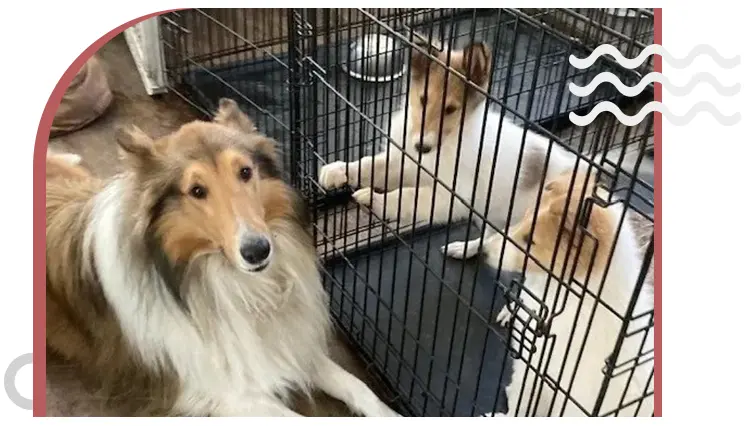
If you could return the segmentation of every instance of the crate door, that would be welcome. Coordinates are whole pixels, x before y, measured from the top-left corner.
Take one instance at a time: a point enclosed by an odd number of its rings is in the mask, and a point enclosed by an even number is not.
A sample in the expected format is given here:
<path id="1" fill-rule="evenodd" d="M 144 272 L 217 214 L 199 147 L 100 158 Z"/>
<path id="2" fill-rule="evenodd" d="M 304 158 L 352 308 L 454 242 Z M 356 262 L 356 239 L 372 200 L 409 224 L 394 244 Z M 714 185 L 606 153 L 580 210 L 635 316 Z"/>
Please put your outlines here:
<path id="1" fill-rule="evenodd" d="M 160 20 L 157 16 L 141 22 L 125 30 L 124 34 L 131 53 L 146 90 L 149 95 L 164 93 L 166 90 L 166 86 L 164 72 L 164 62 L 162 48 L 160 40 Z"/>

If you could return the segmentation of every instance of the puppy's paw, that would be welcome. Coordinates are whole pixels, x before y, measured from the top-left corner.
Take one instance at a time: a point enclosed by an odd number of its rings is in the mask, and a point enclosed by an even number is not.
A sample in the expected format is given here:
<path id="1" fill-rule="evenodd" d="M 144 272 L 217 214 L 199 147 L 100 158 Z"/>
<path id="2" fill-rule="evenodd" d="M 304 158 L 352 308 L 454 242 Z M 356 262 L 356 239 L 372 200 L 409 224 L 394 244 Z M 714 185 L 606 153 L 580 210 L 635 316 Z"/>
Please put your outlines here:
<path id="1" fill-rule="evenodd" d="M 497 315 L 495 320 L 497 324 L 501 326 L 502 327 L 506 327 L 509 323 L 512 314 L 507 304 L 506 304 Z"/>
<path id="2" fill-rule="evenodd" d="M 463 241 L 453 242 L 441 247 L 441 252 L 447 256 L 456 259 L 468 259 L 478 254 L 480 240 L 478 239 L 468 241 Z"/>
<path id="3" fill-rule="evenodd" d="M 368 208 L 369 210 L 380 218 L 384 218 L 384 214 L 391 216 L 396 214 L 395 205 L 395 199 L 390 192 L 388 195 L 388 199 L 386 202 L 390 207 L 387 212 L 386 204 L 384 202 L 384 194 L 378 193 L 372 188 L 366 187 L 368 188 L 363 188 L 356 191 L 352 194 L 353 199 L 359 204 Z"/>
<path id="4" fill-rule="evenodd" d="M 356 191 L 352 194 L 353 199 L 359 204 L 363 206 L 367 207 L 377 214 L 383 214 L 383 195 L 376 192 L 371 188 L 363 188 Z"/>
<path id="5" fill-rule="evenodd" d="M 507 414 L 503 413 L 494 413 L 490 412 L 488 413 L 484 413 L 479 417 L 508 417 Z"/>
<path id="6" fill-rule="evenodd" d="M 337 161 L 322 167 L 319 174 L 319 184 L 325 189 L 335 189 L 342 186 L 348 182 L 347 169 L 347 163 L 341 161 Z"/>
<path id="7" fill-rule="evenodd" d="M 374 203 L 374 199 L 378 194 L 371 188 L 363 188 L 356 191 L 352 194 L 353 199 L 359 204 L 367 207 L 371 207 Z"/>

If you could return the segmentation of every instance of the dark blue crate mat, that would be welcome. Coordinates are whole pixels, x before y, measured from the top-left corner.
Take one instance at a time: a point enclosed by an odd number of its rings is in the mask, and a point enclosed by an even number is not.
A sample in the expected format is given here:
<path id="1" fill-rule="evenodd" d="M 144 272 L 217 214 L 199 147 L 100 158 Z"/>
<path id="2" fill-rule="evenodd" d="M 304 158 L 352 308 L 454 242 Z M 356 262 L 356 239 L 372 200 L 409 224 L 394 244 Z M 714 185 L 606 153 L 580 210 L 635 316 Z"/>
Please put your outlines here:
<path id="1" fill-rule="evenodd" d="M 439 250 L 446 241 L 446 230 L 440 230 L 431 235 L 413 239 L 412 244 L 415 255 L 427 260 L 427 268 L 421 261 L 413 260 L 408 249 L 391 245 L 350 258 L 350 264 L 343 260 L 328 262 L 326 285 L 330 293 L 332 312 L 358 348 L 392 386 L 412 416 L 471 416 L 506 409 L 504 389 L 509 377 L 511 358 L 505 359 L 505 332 L 491 322 L 504 304 L 503 292 L 495 282 L 496 272 L 476 258 L 464 262 L 444 257 Z M 448 238 L 452 240 L 465 237 L 467 225 L 451 226 Z M 508 288 L 511 276 L 500 277 Z M 469 237 L 476 237 L 478 230 L 473 226 Z M 498 407 L 493 407 L 499 389 L 500 395 Z M 500 372 L 504 367 L 503 382 L 499 382 Z M 440 283 L 441 275 L 450 289 Z"/>

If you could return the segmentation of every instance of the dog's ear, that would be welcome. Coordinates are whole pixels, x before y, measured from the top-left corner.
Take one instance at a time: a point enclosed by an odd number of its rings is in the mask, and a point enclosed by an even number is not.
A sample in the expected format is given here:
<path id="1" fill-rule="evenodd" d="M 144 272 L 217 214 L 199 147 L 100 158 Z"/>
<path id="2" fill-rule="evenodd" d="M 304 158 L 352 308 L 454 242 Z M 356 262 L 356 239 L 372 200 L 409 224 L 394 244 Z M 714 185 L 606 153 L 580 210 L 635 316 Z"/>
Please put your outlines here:
<path id="1" fill-rule="evenodd" d="M 138 127 L 133 125 L 129 127 L 117 127 L 115 131 L 115 139 L 120 149 L 120 155 L 126 159 L 135 160 L 142 162 L 151 159 L 155 156 L 154 143 L 153 139 L 144 132 Z"/>
<path id="2" fill-rule="evenodd" d="M 584 208 L 585 200 L 593 197 L 594 191 L 597 181 L 596 177 L 594 173 L 589 173 L 578 171 L 570 188 L 571 173 L 563 177 L 552 182 L 552 191 L 550 197 L 550 212 L 555 215 L 561 217 L 564 213 L 568 198 L 571 198 L 567 207 L 567 221 L 573 222 L 579 210 Z"/>
<path id="3" fill-rule="evenodd" d="M 279 161 L 278 150 L 277 142 L 273 139 L 269 137 L 262 135 L 257 135 L 251 139 L 251 146 L 253 150 L 271 158 L 274 161 Z"/>
<path id="4" fill-rule="evenodd" d="M 547 182 L 544 187 L 543 193 L 546 194 L 551 194 L 555 192 L 557 190 L 558 184 L 556 180 L 552 180 L 552 181 Z"/>
<path id="5" fill-rule="evenodd" d="M 492 65 L 492 54 L 490 48 L 482 42 L 475 42 L 463 48 L 462 69 L 465 75 L 468 79 L 481 87 L 485 87 L 490 77 Z"/>
<path id="6" fill-rule="evenodd" d="M 249 138 L 248 146 L 253 155 L 253 158 L 259 168 L 260 172 L 266 177 L 276 178 L 280 178 L 280 170 L 281 162 L 277 144 L 275 140 L 269 137 L 257 133 Z"/>
<path id="7" fill-rule="evenodd" d="M 570 192 L 569 181 L 564 176 L 552 181 L 544 187 L 550 191 L 544 193 L 548 199 L 549 211 L 552 215 L 561 216 L 566 212 L 569 219 L 577 209 L 578 200 L 573 197 L 567 206 L 568 198 L 573 194 Z M 579 184 L 582 189 L 582 182 L 579 182 L 577 176 L 574 183 L 576 188 Z"/>
<path id="8" fill-rule="evenodd" d="M 417 77 L 424 76 L 428 71 L 433 61 L 432 58 L 439 58 L 440 53 L 437 49 L 428 43 L 426 38 L 422 38 L 415 36 L 413 40 L 414 45 L 425 51 L 426 54 L 415 48 L 411 48 L 411 54 L 410 71 L 412 75 Z"/>
<path id="9" fill-rule="evenodd" d="M 248 134 L 256 132 L 257 129 L 253 121 L 244 113 L 233 99 L 225 98 L 220 98 L 219 103 L 218 110 L 215 115 L 213 121 L 226 126 L 231 127 Z"/>
<path id="10" fill-rule="evenodd" d="M 569 220 L 574 220 L 572 216 L 576 210 L 577 206 L 577 200 L 573 199 L 569 200 L 569 205 L 567 205 L 568 201 L 568 193 L 564 191 L 558 194 L 552 194 L 549 200 L 549 212 L 553 215 L 561 217 L 567 209 L 567 216 Z"/>

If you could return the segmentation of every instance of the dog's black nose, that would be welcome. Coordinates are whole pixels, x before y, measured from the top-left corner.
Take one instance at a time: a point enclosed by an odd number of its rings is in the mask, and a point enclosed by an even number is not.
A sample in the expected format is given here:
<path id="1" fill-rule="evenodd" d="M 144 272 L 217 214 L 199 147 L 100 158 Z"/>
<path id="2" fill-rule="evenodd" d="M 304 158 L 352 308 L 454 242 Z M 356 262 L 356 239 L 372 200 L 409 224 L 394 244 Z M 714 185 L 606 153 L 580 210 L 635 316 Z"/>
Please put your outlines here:
<path id="1" fill-rule="evenodd" d="M 252 237 L 252 238 L 245 240 L 240 247 L 240 253 L 244 260 L 250 264 L 255 265 L 260 263 L 267 259 L 271 250 L 270 242 L 265 237 Z"/>
<path id="2" fill-rule="evenodd" d="M 429 153 L 432 149 L 432 147 L 428 145 L 425 145 L 421 143 L 416 143 L 415 145 L 415 149 L 419 152 L 423 153 L 424 154 Z"/>

